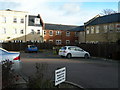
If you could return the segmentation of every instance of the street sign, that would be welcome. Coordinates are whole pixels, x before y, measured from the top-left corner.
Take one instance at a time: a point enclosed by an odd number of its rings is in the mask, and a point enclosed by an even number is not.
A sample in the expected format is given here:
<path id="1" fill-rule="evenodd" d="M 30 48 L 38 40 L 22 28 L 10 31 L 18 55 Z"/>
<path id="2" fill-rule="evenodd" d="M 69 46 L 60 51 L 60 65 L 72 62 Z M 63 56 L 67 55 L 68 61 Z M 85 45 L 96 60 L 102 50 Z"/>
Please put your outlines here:
<path id="1" fill-rule="evenodd" d="M 55 86 L 56 86 L 61 83 L 65 81 L 66 79 L 66 67 L 56 70 L 55 71 Z"/>

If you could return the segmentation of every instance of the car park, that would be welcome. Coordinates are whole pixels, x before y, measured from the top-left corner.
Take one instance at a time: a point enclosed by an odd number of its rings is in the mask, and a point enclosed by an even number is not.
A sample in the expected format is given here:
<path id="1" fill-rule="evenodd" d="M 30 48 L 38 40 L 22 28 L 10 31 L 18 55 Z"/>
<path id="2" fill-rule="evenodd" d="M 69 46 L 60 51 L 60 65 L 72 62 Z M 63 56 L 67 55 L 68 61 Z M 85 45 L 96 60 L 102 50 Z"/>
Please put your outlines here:
<path id="1" fill-rule="evenodd" d="M 59 48 L 59 55 L 62 57 L 72 58 L 73 57 L 83 57 L 87 59 L 88 58 L 90 58 L 90 56 L 89 52 L 86 51 L 79 47 L 75 46 L 64 46 L 63 48 L 62 46 L 60 50 Z"/>
<path id="2" fill-rule="evenodd" d="M 38 50 L 38 47 L 34 45 L 27 45 L 27 47 L 25 51 L 26 52 L 36 52 L 37 54 Z"/>
<path id="3" fill-rule="evenodd" d="M 12 62 L 12 68 L 10 68 L 16 71 L 19 71 L 21 68 L 21 63 L 20 56 L 20 52 L 14 52 L 10 51 L 12 52 L 6 50 L 2 48 L 0 48 L 0 64 L 2 64 L 2 62 L 8 60 Z"/>

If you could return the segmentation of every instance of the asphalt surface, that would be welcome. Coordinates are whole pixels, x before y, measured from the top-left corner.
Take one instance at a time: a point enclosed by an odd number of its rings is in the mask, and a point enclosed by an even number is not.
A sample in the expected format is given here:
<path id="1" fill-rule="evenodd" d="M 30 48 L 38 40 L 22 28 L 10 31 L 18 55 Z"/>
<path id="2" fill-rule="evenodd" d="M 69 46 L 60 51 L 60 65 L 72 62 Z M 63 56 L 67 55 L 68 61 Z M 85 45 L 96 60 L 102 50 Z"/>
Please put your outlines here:
<path id="1" fill-rule="evenodd" d="M 83 59 L 85 58 L 74 58 L 70 59 L 64 58 L 59 57 L 61 56 L 55 55 L 50 51 L 44 51 L 46 52 L 32 53 L 21 53 L 22 68 L 21 72 L 23 73 L 23 76 L 27 77 L 35 74 L 36 70 L 35 65 L 37 63 L 43 63 L 47 64 L 48 68 L 45 72 L 45 77 L 50 78 L 53 80 L 55 79 L 54 76 L 55 76 L 54 73 L 57 68 L 59 68 L 66 67 L 67 71 L 66 80 L 82 86 L 82 87 L 91 89 L 96 88 L 118 88 L 118 69 L 119 65 L 118 61 L 111 60 L 107 60 L 99 58 Z"/>

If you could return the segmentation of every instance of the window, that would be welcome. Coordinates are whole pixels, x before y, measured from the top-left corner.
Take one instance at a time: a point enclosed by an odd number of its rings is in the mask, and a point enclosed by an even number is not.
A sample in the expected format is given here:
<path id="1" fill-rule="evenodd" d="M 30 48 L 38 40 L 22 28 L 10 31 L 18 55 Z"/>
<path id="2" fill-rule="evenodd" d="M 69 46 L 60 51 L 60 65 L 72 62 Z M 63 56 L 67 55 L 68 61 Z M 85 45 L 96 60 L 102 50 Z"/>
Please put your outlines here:
<path id="1" fill-rule="evenodd" d="M 78 37 L 78 32 L 75 32 L 75 37 Z"/>
<path id="2" fill-rule="evenodd" d="M 32 29 L 31 28 L 31 33 L 34 34 L 34 30 Z"/>
<path id="3" fill-rule="evenodd" d="M 104 25 L 104 32 L 106 33 L 108 30 L 108 26 L 106 25 Z"/>
<path id="4" fill-rule="evenodd" d="M 22 31 L 21 29 L 20 34 L 24 34 L 23 29 Z"/>
<path id="5" fill-rule="evenodd" d="M 56 35 L 61 35 L 61 32 L 60 31 L 56 31 Z"/>
<path id="6" fill-rule="evenodd" d="M 75 40 L 75 43 L 78 43 L 78 40 Z"/>
<path id="7" fill-rule="evenodd" d="M 110 32 L 113 31 L 114 27 L 114 25 L 112 24 L 109 25 L 109 30 Z"/>
<path id="8" fill-rule="evenodd" d="M 94 27 L 92 25 L 91 30 L 91 34 L 94 34 Z"/>
<path id="9" fill-rule="evenodd" d="M 49 31 L 49 35 L 52 36 L 53 35 L 53 31 Z"/>
<path id="10" fill-rule="evenodd" d="M 1 34 L 6 34 L 6 28 L 2 28 Z"/>
<path id="11" fill-rule="evenodd" d="M 6 23 L 6 17 L 2 17 L 2 22 L 5 23 Z"/>
<path id="12" fill-rule="evenodd" d="M 44 35 L 46 35 L 46 31 L 44 31 Z"/>
<path id="13" fill-rule="evenodd" d="M 75 50 L 75 47 L 70 47 L 67 49 L 71 50 Z"/>
<path id="14" fill-rule="evenodd" d="M 67 31 L 66 34 L 66 36 L 70 36 L 70 32 Z"/>
<path id="15" fill-rule="evenodd" d="M 15 23 L 17 23 L 17 18 L 14 18 L 13 21 Z"/>
<path id="16" fill-rule="evenodd" d="M 66 40 L 66 44 L 70 44 L 70 40 Z"/>
<path id="17" fill-rule="evenodd" d="M 116 24 L 116 27 L 117 31 L 120 31 L 120 24 Z"/>
<path id="18" fill-rule="evenodd" d="M 89 27 L 87 27 L 86 30 L 86 34 L 89 34 Z"/>
<path id="19" fill-rule="evenodd" d="M 61 44 L 61 40 L 56 40 L 56 45 L 60 45 Z"/>
<path id="20" fill-rule="evenodd" d="M 49 43 L 53 43 L 53 40 L 49 40 Z"/>
<path id="21" fill-rule="evenodd" d="M 14 33 L 12 34 L 17 34 L 17 29 L 14 29 Z"/>
<path id="22" fill-rule="evenodd" d="M 40 30 L 37 30 L 37 34 L 40 34 Z"/>
<path id="23" fill-rule="evenodd" d="M 96 26 L 96 33 L 99 33 L 99 26 Z"/>
<path id="24" fill-rule="evenodd" d="M 20 23 L 24 23 L 24 19 L 22 18 L 20 22 Z"/>
<path id="25" fill-rule="evenodd" d="M 40 24 L 40 18 L 35 18 L 34 21 L 35 24 Z"/>

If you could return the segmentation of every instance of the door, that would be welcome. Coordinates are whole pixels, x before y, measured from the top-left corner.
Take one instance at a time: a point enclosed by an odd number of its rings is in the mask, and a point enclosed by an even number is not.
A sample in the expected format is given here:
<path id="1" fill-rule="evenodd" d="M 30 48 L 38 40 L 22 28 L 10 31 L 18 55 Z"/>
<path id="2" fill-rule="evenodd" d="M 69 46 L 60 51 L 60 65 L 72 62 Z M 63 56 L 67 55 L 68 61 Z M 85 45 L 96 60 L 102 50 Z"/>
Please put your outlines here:
<path id="1" fill-rule="evenodd" d="M 75 48 L 76 56 L 77 57 L 84 57 L 84 53 L 85 54 L 83 49 L 82 49 L 78 47 Z"/>

